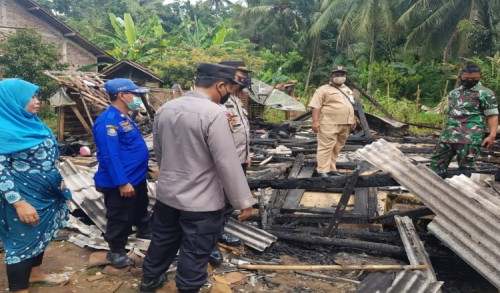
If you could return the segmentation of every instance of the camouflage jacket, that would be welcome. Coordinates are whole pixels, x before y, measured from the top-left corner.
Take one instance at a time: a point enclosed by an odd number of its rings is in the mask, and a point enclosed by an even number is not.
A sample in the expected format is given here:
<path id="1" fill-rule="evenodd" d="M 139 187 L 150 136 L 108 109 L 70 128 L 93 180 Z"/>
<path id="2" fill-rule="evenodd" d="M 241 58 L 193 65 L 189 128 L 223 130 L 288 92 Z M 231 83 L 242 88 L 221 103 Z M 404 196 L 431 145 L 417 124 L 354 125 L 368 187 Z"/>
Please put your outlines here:
<path id="1" fill-rule="evenodd" d="M 483 134 L 487 126 L 486 117 L 492 115 L 498 115 L 498 104 L 494 92 L 479 83 L 471 89 L 465 89 L 461 86 L 451 91 L 448 97 L 448 107 L 447 116 L 443 130 L 440 137 L 440 141 L 447 143 L 454 143 L 480 145 L 482 142 Z"/>

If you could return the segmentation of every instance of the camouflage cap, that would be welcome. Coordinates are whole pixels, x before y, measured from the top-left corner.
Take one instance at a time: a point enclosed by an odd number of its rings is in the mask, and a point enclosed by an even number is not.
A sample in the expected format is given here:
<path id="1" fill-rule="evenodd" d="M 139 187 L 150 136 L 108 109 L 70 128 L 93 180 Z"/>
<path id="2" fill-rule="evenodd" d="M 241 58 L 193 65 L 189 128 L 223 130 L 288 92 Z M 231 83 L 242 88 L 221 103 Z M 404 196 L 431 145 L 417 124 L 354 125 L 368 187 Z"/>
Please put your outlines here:
<path id="1" fill-rule="evenodd" d="M 331 73 L 338 72 L 342 72 L 346 73 L 348 72 L 346 67 L 341 65 L 336 65 L 332 67 Z"/>

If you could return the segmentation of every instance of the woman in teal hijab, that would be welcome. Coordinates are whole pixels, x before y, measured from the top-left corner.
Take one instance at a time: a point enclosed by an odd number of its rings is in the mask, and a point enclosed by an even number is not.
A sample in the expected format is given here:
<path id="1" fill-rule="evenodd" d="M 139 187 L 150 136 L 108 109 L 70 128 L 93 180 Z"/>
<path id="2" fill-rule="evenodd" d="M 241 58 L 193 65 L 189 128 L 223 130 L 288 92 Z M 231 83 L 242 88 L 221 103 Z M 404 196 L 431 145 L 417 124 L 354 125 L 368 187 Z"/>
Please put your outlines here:
<path id="1" fill-rule="evenodd" d="M 30 283 L 38 282 L 48 285 L 59 285 L 67 282 L 69 277 L 64 274 L 45 274 L 40 268 L 45 250 L 50 241 L 54 238 L 59 230 L 65 226 L 68 213 L 65 201 L 72 197 L 69 192 L 63 185 L 61 176 L 55 163 L 58 156 L 57 143 L 51 131 L 36 115 L 40 108 L 38 97 L 39 87 L 20 79 L 9 79 L 0 82 L 0 235 L 5 251 L 5 260 L 7 264 L 7 274 L 10 292 L 28 292 Z"/>

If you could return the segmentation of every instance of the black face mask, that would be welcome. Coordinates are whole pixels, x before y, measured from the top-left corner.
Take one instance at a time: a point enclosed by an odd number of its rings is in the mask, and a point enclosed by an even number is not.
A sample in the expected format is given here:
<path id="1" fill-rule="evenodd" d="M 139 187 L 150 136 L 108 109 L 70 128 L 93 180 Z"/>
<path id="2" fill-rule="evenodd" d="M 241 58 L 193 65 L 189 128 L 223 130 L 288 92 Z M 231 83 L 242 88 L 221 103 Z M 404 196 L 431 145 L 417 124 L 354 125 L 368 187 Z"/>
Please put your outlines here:
<path id="1" fill-rule="evenodd" d="M 220 104 L 223 104 L 227 102 L 229 98 L 231 93 L 227 90 L 226 86 L 224 83 L 224 87 L 226 91 L 226 94 L 222 96 L 220 92 L 218 88 L 217 90 L 221 98 L 220 100 Z"/>
<path id="2" fill-rule="evenodd" d="M 466 89 L 469 89 L 475 86 L 479 83 L 479 80 L 461 80 L 461 82 L 462 86 Z"/>
<path id="3" fill-rule="evenodd" d="M 240 81 L 244 84 L 240 86 L 240 90 L 242 90 L 246 88 L 249 88 L 251 85 L 251 78 L 249 77 L 245 77 L 247 78 L 244 78 Z"/>

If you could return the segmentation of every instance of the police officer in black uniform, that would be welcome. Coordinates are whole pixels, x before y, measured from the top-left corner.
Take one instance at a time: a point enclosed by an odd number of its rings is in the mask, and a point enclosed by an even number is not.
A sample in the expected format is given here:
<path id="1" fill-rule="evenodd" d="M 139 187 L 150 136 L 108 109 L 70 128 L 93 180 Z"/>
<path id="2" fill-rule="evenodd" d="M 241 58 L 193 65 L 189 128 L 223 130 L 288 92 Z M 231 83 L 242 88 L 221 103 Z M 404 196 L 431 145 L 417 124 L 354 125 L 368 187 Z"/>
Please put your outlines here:
<path id="1" fill-rule="evenodd" d="M 149 238 L 149 215 L 147 209 L 148 203 L 146 175 L 148 167 L 149 152 L 139 130 L 133 120 L 128 114 L 130 110 L 137 110 L 143 103 L 138 95 L 150 91 L 139 87 L 129 79 L 117 78 L 103 84 L 110 97 L 111 105 L 97 118 L 93 127 L 94 138 L 97 149 L 97 156 L 99 167 L 94 178 L 96 189 L 103 194 L 105 199 L 107 224 L 104 236 L 110 247 L 107 257 L 113 266 L 118 268 L 133 265 L 134 261 L 127 257 L 125 247 L 133 225 L 138 226 L 137 238 Z"/>

